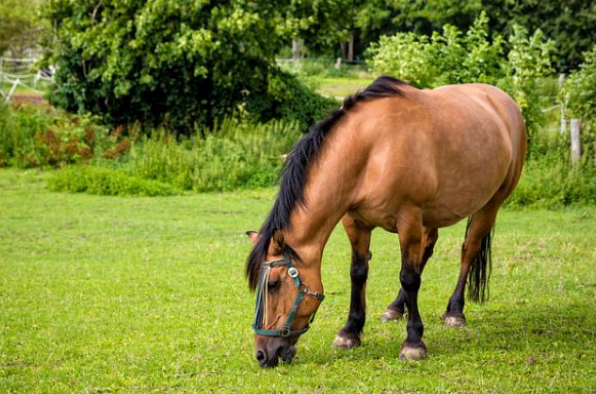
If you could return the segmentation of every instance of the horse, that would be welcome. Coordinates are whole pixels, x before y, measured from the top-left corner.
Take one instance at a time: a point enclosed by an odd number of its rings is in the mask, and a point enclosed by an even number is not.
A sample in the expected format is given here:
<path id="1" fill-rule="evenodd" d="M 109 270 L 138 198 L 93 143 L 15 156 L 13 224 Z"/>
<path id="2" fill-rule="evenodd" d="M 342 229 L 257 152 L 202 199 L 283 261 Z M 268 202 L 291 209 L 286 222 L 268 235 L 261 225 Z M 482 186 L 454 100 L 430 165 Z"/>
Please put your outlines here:
<path id="1" fill-rule="evenodd" d="M 469 218 L 462 249 L 459 276 L 443 317 L 445 326 L 458 327 L 467 324 L 464 312 L 464 294 L 467 282 L 469 300 L 485 301 L 490 271 L 491 232 L 500 206 L 516 187 L 522 171 L 527 144 L 526 124 L 516 103 L 502 90 L 486 84 L 451 85 L 423 91 L 390 76 L 381 76 L 366 88 L 345 99 L 342 106 L 314 125 L 289 153 L 280 176 L 280 187 L 271 211 L 259 232 L 247 231 L 254 244 L 246 263 L 246 274 L 250 289 L 257 292 L 254 322 L 256 357 L 261 367 L 276 367 L 280 358 L 288 363 L 295 356 L 297 339 L 308 330 L 318 308 L 325 296 L 321 276 L 321 261 L 324 248 L 333 229 L 341 220 L 351 244 L 351 300 L 347 323 L 339 331 L 333 343 L 336 347 L 348 349 L 361 345 L 360 335 L 365 323 L 366 300 L 365 293 L 370 255 L 371 232 L 376 226 L 398 235 L 401 254 L 400 291 L 383 316 L 384 322 L 407 316 L 407 336 L 398 355 L 401 360 L 422 360 L 428 352 L 422 339 L 424 330 L 417 301 L 423 270 L 438 239 L 438 230 Z"/>

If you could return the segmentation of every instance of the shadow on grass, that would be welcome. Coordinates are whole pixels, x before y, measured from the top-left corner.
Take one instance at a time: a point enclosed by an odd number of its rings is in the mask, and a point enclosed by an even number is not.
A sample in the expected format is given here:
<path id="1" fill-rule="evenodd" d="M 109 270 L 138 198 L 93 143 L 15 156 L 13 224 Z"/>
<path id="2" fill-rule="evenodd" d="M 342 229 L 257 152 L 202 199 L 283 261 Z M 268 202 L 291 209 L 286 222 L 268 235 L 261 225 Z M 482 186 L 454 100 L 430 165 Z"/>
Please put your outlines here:
<path id="1" fill-rule="evenodd" d="M 429 328 L 424 338 L 428 348 L 428 362 L 457 358 L 480 362 L 495 358 L 510 359 L 520 356 L 525 357 L 539 354 L 547 358 L 549 354 L 558 356 L 562 354 L 569 357 L 578 357 L 593 349 L 596 336 L 596 316 L 593 305 L 588 302 L 565 305 L 541 306 L 528 305 L 515 309 L 489 309 L 468 313 L 468 326 L 457 329 L 438 326 L 436 322 L 428 322 L 438 316 L 428 317 L 426 323 Z M 309 346 L 309 349 L 298 349 L 301 356 L 294 362 L 323 365 L 340 362 L 362 362 L 378 360 L 398 360 L 402 341 L 405 339 L 405 321 L 384 323 L 382 327 L 370 322 L 362 337 L 362 347 L 348 350 L 331 348 L 331 339 L 324 347 Z"/>

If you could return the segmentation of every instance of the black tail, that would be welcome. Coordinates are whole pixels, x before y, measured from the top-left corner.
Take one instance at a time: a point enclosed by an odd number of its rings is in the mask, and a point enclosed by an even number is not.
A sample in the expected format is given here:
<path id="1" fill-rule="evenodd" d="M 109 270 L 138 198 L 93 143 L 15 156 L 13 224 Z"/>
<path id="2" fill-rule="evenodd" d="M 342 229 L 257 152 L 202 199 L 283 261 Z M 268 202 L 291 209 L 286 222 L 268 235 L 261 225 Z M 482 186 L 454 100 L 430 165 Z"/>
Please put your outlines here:
<path id="1" fill-rule="evenodd" d="M 491 238 L 494 232 L 494 226 L 489 233 L 481 240 L 481 245 L 479 253 L 472 263 L 468 275 L 468 299 L 474 302 L 484 303 L 489 297 L 489 281 L 492 268 L 491 245 Z M 466 237 L 467 237 L 472 218 L 470 217 L 467 224 L 466 231 Z"/>

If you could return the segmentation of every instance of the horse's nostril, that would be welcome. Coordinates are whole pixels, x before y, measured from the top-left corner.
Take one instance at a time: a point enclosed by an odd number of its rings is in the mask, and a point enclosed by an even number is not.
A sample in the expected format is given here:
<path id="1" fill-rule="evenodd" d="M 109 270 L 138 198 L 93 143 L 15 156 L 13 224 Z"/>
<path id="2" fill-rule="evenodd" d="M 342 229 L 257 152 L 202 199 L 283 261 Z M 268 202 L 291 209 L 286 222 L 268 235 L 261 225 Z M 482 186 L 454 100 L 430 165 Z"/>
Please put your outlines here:
<path id="1" fill-rule="evenodd" d="M 264 352 L 259 350 L 258 352 L 257 350 L 256 356 L 257 360 L 261 363 L 265 360 L 265 356 Z"/>

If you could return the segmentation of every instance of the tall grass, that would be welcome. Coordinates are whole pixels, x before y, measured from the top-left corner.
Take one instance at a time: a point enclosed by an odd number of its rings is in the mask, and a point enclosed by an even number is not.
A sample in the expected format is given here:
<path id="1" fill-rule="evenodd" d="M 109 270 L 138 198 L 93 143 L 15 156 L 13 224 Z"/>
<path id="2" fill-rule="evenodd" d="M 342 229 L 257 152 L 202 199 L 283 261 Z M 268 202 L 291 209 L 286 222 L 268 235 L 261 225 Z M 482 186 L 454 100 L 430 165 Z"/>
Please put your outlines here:
<path id="1" fill-rule="evenodd" d="M 204 136 L 196 135 L 178 140 L 163 130 L 155 132 L 149 137 L 144 137 L 132 148 L 127 162 L 123 167 L 129 174 L 139 177 L 169 183 L 182 190 L 207 191 L 226 191 L 242 188 L 269 186 L 273 185 L 283 164 L 283 154 L 289 152 L 293 144 L 301 136 L 298 124 L 294 122 L 273 121 L 265 124 L 248 123 L 227 119 L 210 130 L 203 132 Z"/>

